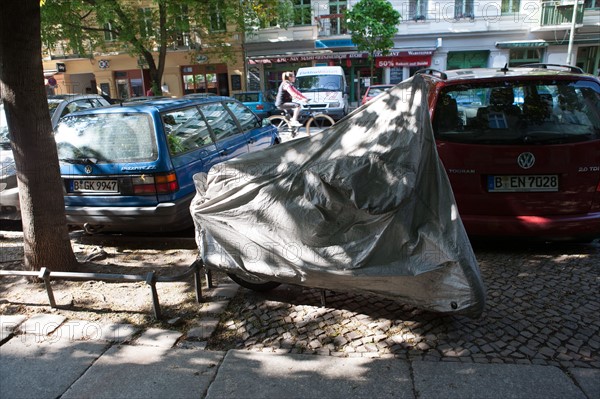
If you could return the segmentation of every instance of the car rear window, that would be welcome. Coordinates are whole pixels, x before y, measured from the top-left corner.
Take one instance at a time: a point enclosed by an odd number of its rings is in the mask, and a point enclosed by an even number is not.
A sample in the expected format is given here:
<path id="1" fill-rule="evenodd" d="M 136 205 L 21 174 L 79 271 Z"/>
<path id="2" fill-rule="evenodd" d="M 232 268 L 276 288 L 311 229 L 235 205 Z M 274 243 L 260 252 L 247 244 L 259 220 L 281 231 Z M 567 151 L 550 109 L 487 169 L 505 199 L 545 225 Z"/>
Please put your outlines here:
<path id="1" fill-rule="evenodd" d="M 63 118 L 56 128 L 55 140 L 57 144 L 59 160 L 72 162 L 116 163 L 150 161 L 156 160 L 158 155 L 156 140 L 152 120 L 149 114 L 124 112 L 123 113 L 95 114 L 68 116 Z"/>
<path id="2" fill-rule="evenodd" d="M 530 81 L 463 84 L 445 87 L 438 96 L 432 122 L 436 138 L 443 140 L 468 143 L 495 144 L 557 144 L 600 139 L 600 86 L 592 81 L 555 81 Z"/>

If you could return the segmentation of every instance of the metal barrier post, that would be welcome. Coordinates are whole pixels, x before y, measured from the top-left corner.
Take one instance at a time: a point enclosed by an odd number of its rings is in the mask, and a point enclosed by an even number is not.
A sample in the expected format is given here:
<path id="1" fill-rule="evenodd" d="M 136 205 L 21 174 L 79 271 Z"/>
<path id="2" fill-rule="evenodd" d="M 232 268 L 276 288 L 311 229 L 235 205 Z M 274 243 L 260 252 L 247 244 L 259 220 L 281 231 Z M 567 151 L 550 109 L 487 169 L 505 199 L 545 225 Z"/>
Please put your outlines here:
<path id="1" fill-rule="evenodd" d="M 203 260 L 199 259 L 193 263 L 194 269 L 194 279 L 195 285 L 196 299 L 197 303 L 201 303 L 202 296 L 201 279 L 200 270 L 201 266 Z"/>
<path id="2" fill-rule="evenodd" d="M 159 301 L 157 292 L 156 287 L 156 277 L 154 272 L 148 272 L 146 279 L 146 284 L 150 285 L 152 297 L 153 306 L 155 318 L 159 321 L 161 318 L 161 313 Z"/>
<path id="3" fill-rule="evenodd" d="M 50 270 L 44 267 L 40 269 L 40 272 L 38 276 L 41 279 L 43 279 L 47 293 L 50 305 L 52 308 L 56 308 L 56 304 L 52 289 L 50 282 Z"/>

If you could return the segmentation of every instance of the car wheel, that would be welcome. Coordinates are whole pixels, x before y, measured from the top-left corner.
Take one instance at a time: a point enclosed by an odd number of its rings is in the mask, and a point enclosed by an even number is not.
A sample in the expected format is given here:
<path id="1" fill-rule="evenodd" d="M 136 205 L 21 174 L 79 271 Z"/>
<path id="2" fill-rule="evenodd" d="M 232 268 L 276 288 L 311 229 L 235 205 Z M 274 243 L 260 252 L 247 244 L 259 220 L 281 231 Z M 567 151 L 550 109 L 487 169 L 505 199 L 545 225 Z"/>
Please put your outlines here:
<path id="1" fill-rule="evenodd" d="M 242 287 L 250 289 L 254 291 L 261 292 L 269 291 L 279 286 L 281 283 L 270 281 L 266 281 L 258 279 L 251 281 L 242 278 L 232 273 L 228 273 L 228 275 L 231 279 Z"/>

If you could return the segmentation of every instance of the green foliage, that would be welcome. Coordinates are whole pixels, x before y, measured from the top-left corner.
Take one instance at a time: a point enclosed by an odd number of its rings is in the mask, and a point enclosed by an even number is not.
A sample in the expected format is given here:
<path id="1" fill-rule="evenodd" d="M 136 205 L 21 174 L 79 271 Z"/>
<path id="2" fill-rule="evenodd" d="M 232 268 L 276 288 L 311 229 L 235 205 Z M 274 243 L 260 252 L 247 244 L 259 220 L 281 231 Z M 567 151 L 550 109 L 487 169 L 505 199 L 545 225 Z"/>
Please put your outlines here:
<path id="1" fill-rule="evenodd" d="M 385 55 L 394 45 L 393 38 L 397 32 L 396 26 L 400 23 L 401 16 L 387 0 L 362 0 L 345 12 L 345 16 L 348 29 L 351 31 L 351 38 L 359 51 L 364 51 L 368 52 L 371 66 L 371 78 L 373 77 L 374 61 L 374 54 L 378 51 Z"/>
<path id="2" fill-rule="evenodd" d="M 390 48 L 394 45 L 393 38 L 397 32 L 396 26 L 400 23 L 401 14 L 395 10 L 389 2 L 385 0 L 361 0 L 345 13 L 346 20 L 348 29 L 351 30 L 351 36 L 352 40 L 360 51 L 367 51 L 371 58 L 376 51 L 380 51 L 384 54 L 388 53 Z"/>

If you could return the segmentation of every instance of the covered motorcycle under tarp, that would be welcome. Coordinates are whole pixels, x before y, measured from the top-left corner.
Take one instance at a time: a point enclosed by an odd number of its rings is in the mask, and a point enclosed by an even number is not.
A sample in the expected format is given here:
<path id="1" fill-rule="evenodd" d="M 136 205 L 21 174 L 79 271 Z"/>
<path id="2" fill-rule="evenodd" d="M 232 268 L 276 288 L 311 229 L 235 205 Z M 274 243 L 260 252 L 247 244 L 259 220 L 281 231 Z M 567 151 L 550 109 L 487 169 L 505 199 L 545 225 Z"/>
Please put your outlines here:
<path id="1" fill-rule="evenodd" d="M 321 134 L 284 143 L 260 152 L 251 153 L 215 166 L 208 173 L 195 175 L 197 193 L 190 207 L 195 223 L 200 254 L 206 267 L 223 271 L 250 282 L 280 282 L 337 291 L 349 291 L 377 294 L 427 310 L 445 313 L 461 313 L 476 317 L 481 314 L 485 301 L 485 290 L 477 262 L 460 218 L 449 181 L 437 154 L 429 115 L 426 83 L 417 75 L 357 110 Z"/>

